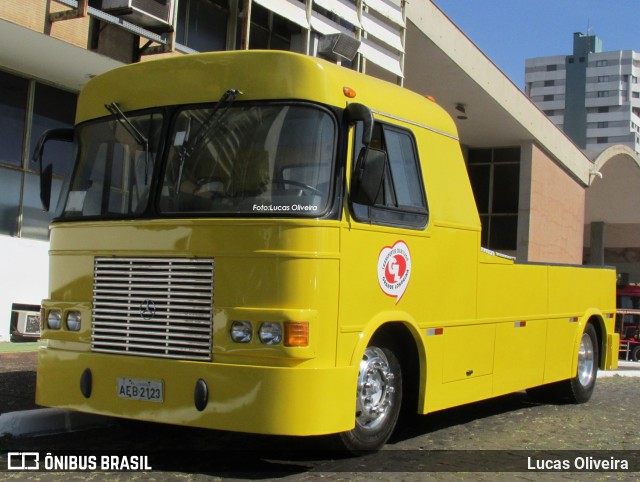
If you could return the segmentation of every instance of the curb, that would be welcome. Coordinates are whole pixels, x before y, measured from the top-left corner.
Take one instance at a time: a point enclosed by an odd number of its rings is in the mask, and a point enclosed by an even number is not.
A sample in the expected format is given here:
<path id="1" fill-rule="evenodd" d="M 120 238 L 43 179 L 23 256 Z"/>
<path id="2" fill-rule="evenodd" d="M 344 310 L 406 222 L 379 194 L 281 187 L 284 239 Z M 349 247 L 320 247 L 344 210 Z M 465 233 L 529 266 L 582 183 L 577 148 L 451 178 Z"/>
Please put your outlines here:
<path id="1" fill-rule="evenodd" d="M 597 376 L 599 378 L 611 377 L 615 376 L 628 377 L 640 377 L 640 363 L 638 362 L 619 360 L 617 370 L 599 370 Z"/>
<path id="2" fill-rule="evenodd" d="M 33 436 L 80 430 L 97 427 L 106 426 L 113 423 L 113 419 L 108 417 L 54 408 L 44 408 L 15 412 L 11 412 L 0 415 L 0 437 L 7 436 L 17 437 L 26 435 Z"/>

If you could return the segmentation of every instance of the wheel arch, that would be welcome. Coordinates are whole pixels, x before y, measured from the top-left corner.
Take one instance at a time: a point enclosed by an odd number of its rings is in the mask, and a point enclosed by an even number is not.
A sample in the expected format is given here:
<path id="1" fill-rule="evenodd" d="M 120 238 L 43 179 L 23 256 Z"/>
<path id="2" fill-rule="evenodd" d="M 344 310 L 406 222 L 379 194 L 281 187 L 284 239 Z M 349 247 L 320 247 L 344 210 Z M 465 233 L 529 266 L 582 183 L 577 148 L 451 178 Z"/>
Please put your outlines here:
<path id="1" fill-rule="evenodd" d="M 393 350 L 399 360 L 403 374 L 403 404 L 404 410 L 417 413 L 422 405 L 426 386 L 426 354 L 420 330 L 414 322 L 410 320 L 397 319 L 393 321 L 381 321 L 372 325 L 369 330 L 364 331 L 354 351 L 352 358 L 352 364 L 358 366 L 366 348 L 372 344 L 383 345 Z"/>
<path id="2" fill-rule="evenodd" d="M 605 322 L 602 316 L 598 314 L 599 315 L 591 315 L 587 321 L 587 324 L 592 324 L 595 329 L 597 337 L 598 351 L 598 369 L 606 369 L 605 365 L 607 350 L 607 346 L 606 331 Z"/>
<path id="3" fill-rule="evenodd" d="M 580 329 L 576 335 L 576 338 L 574 342 L 574 348 L 572 362 L 572 373 L 577 372 L 577 361 L 579 348 L 582 335 L 586 329 L 587 325 L 591 324 L 594 328 L 597 336 L 598 356 L 597 365 L 599 369 L 605 369 L 607 353 L 606 325 L 603 316 L 597 312 L 588 312 L 583 318 L 583 320 L 580 324 Z"/>

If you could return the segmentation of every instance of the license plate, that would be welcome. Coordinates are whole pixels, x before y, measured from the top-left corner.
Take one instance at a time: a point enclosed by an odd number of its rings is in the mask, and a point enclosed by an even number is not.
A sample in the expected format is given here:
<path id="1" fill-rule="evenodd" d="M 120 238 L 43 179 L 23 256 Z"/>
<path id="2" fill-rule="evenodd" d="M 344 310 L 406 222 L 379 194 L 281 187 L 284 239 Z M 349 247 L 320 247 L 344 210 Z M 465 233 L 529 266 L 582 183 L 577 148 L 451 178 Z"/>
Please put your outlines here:
<path id="1" fill-rule="evenodd" d="M 138 379 L 121 377 L 117 379 L 118 386 L 117 388 L 119 397 L 128 399 L 161 402 L 163 401 L 163 384 L 162 380 L 158 380 Z"/>

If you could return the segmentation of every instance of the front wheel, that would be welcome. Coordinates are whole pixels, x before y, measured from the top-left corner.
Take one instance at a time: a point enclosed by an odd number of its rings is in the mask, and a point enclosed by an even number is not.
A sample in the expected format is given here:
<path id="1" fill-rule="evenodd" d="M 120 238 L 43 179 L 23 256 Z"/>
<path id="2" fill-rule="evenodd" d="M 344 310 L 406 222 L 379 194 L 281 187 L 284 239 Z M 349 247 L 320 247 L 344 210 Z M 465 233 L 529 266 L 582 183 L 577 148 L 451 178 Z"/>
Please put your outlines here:
<path id="1" fill-rule="evenodd" d="M 402 399 L 402 373 L 399 361 L 391 349 L 386 347 L 369 346 L 365 351 L 360 366 L 356 399 L 355 428 L 339 435 L 342 444 L 348 451 L 355 452 L 377 450 L 383 446 L 392 434 L 399 416 Z"/>

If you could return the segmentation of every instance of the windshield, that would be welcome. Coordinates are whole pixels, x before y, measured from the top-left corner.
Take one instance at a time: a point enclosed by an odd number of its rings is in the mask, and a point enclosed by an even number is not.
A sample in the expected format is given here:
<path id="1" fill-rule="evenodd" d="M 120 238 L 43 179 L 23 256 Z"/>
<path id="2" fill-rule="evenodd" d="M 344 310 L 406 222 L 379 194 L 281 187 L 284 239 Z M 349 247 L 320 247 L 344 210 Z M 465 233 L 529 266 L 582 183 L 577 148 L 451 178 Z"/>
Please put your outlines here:
<path id="1" fill-rule="evenodd" d="M 148 140 L 148 148 L 136 138 L 122 121 L 116 117 L 109 118 L 103 121 L 79 126 L 77 133 L 79 149 L 78 162 L 73 175 L 63 194 L 63 203 L 61 217 L 81 217 L 131 215 L 143 212 L 146 208 L 157 155 L 163 116 L 157 112 L 138 115 L 128 115 L 127 120 Z"/>
<path id="2" fill-rule="evenodd" d="M 196 108 L 179 111 L 169 140 L 171 144 L 160 191 L 159 210 L 163 213 L 197 213 L 288 214 L 317 216 L 325 210 L 329 202 L 335 144 L 336 127 L 332 117 L 327 110 L 305 104 L 232 105 L 213 115 L 216 121 L 212 122 L 212 108 Z"/>

